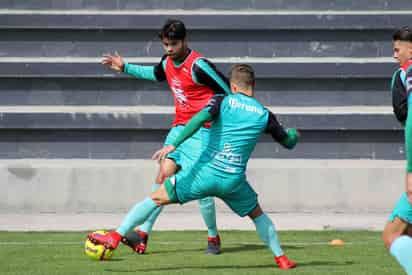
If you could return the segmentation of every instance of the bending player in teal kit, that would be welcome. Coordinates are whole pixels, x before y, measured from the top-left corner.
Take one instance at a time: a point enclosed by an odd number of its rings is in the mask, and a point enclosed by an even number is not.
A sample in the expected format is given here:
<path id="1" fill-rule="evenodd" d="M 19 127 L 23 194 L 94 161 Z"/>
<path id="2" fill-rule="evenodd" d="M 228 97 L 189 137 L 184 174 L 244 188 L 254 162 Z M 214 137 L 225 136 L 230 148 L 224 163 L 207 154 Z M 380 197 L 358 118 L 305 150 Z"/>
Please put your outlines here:
<path id="1" fill-rule="evenodd" d="M 405 192 L 401 196 L 390 216 L 389 220 L 386 224 L 383 233 L 383 240 L 386 247 L 409 275 L 412 275 L 412 179 L 412 117 L 408 114 L 412 112 L 412 98 L 410 95 L 412 91 L 412 28 L 408 27 L 403 27 L 395 32 L 393 36 L 393 55 L 401 67 L 394 73 L 392 81 L 392 91 L 394 111 L 399 121 L 404 125 L 406 119 L 405 132 L 405 143 L 407 163 Z"/>
<path id="2" fill-rule="evenodd" d="M 251 154 L 261 134 L 265 132 L 270 133 L 275 140 L 291 150 L 297 142 L 298 134 L 295 129 L 285 130 L 278 122 L 275 115 L 258 102 L 253 96 L 254 82 L 254 71 L 249 65 L 235 65 L 230 72 L 230 84 L 233 94 L 226 96 L 216 94 L 206 107 L 192 118 L 172 144 L 166 146 L 154 154 L 153 158 L 159 160 L 164 159 L 200 128 L 206 122 L 213 121 L 211 126 L 209 143 L 198 160 L 191 167 L 183 169 L 175 175 L 166 179 L 163 185 L 144 200 L 133 207 L 129 212 L 117 230 L 104 235 L 93 233 L 87 237 L 95 243 L 104 245 L 110 249 L 116 249 L 122 237 L 143 221 L 160 206 L 172 203 L 183 203 L 209 196 L 215 196 L 221 199 L 235 212 L 240 216 L 249 216 L 255 225 L 258 234 L 274 255 L 278 267 L 282 269 L 289 269 L 295 267 L 296 263 L 290 261 L 281 249 L 275 227 L 269 217 L 262 211 L 257 199 L 257 195 L 246 179 L 245 171 Z"/>

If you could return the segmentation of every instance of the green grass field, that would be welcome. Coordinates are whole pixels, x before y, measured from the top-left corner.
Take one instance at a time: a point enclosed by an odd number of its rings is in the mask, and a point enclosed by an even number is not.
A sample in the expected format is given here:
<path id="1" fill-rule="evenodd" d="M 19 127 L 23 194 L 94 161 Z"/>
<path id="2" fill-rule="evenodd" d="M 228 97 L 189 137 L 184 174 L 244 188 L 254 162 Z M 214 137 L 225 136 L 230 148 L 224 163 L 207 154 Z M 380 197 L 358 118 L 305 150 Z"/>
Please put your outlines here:
<path id="1" fill-rule="evenodd" d="M 36 274 L 40 275 L 55 274 L 138 274 L 142 273 L 149 274 L 274 274 L 374 274 L 404 274 L 399 266 L 383 247 L 379 232 L 357 231 L 336 232 L 332 231 L 283 231 L 279 233 L 285 251 L 290 258 L 297 261 L 299 265 L 295 270 L 283 271 L 276 268 L 271 254 L 258 238 L 255 232 L 247 231 L 221 231 L 223 254 L 217 256 L 205 255 L 205 232 L 190 231 L 182 232 L 166 231 L 168 232 L 154 232 L 151 237 L 148 250 L 146 255 L 137 255 L 124 246 L 119 247 L 110 261 L 103 262 L 93 261 L 84 254 L 83 248 L 86 232 L 66 233 L 59 232 L 33 233 L 0 232 L 0 274 Z M 335 247 L 328 245 L 329 240 L 338 238 L 345 240 L 346 244 L 341 247 Z"/>

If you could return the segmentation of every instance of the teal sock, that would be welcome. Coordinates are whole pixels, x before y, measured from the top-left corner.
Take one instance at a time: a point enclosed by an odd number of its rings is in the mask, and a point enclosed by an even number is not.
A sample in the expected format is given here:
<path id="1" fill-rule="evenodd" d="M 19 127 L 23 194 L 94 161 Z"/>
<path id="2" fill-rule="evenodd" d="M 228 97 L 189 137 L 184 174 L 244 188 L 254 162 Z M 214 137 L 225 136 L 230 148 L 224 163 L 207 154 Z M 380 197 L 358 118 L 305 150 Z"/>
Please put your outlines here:
<path id="1" fill-rule="evenodd" d="M 412 238 L 408 236 L 402 236 L 398 238 L 392 243 L 392 244 L 390 248 L 390 252 L 397 260 L 406 272 L 408 275 L 412 275 Z"/>
<path id="2" fill-rule="evenodd" d="M 148 234 L 150 233 L 155 222 L 158 216 L 161 212 L 163 208 L 163 206 L 160 206 L 151 214 L 141 226 L 139 226 L 139 230 L 147 233 Z M 155 182 L 152 186 L 151 191 L 153 192 L 159 189 L 161 185 L 156 183 Z"/>
<path id="3" fill-rule="evenodd" d="M 270 218 L 264 213 L 263 214 L 253 220 L 254 223 L 256 227 L 257 232 L 262 241 L 266 244 L 275 256 L 280 256 L 284 254 L 280 246 L 280 245 L 276 231 L 275 227 L 272 222 Z"/>
<path id="4" fill-rule="evenodd" d="M 119 227 L 116 231 L 121 235 L 124 236 L 130 231 L 134 229 L 136 225 L 138 225 L 144 222 L 154 210 L 158 208 L 158 207 L 154 201 L 149 197 L 138 203 L 129 211 Z"/>
<path id="5" fill-rule="evenodd" d="M 211 197 L 205 197 L 207 198 L 199 199 L 198 201 L 201 214 L 206 225 L 208 230 L 208 236 L 211 237 L 216 237 L 218 234 L 216 222 L 216 215 L 214 199 Z"/>

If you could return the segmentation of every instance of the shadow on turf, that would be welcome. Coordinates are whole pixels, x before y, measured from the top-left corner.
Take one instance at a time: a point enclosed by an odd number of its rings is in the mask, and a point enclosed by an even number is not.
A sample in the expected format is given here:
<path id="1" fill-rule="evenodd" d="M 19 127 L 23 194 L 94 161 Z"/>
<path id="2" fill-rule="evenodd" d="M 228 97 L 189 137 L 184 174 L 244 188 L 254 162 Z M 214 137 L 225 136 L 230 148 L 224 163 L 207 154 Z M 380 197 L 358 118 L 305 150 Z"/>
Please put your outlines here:
<path id="1" fill-rule="evenodd" d="M 268 250 L 267 246 L 263 245 L 258 245 L 248 244 L 244 244 L 246 245 L 233 246 L 229 247 L 225 247 L 222 249 L 222 253 L 235 253 L 245 251 Z M 304 247 L 292 246 L 282 246 L 282 248 L 286 250 L 292 249 L 301 249 Z"/>
<path id="2" fill-rule="evenodd" d="M 182 265 L 174 267 L 169 266 L 167 267 L 152 268 L 132 269 L 128 270 L 114 269 L 105 269 L 105 271 L 110 272 L 122 272 L 126 273 L 137 272 L 148 272 L 175 271 L 191 269 L 192 270 L 210 270 L 231 269 L 246 269 L 265 268 L 269 268 L 274 267 L 274 264 L 268 264 L 266 265 L 251 265 L 245 266 L 233 265 L 211 266 L 182 266 Z"/>
<path id="3" fill-rule="evenodd" d="M 235 246 L 223 247 L 222 249 L 222 253 L 234 253 L 248 251 L 265 250 L 269 249 L 264 245 L 246 244 L 240 244 L 242 245 Z M 156 251 L 152 251 L 147 254 L 151 255 L 172 254 L 180 253 L 189 252 L 204 252 L 206 248 L 197 248 L 189 249 L 179 248 L 181 249 L 172 250 Z M 283 249 L 288 250 L 303 249 L 303 247 L 286 245 L 287 246 L 282 246 Z"/>
<path id="4" fill-rule="evenodd" d="M 328 261 L 312 261 L 310 262 L 298 262 L 298 265 L 299 267 L 304 266 L 312 266 L 310 267 L 317 266 L 324 266 L 328 265 L 333 266 L 346 266 L 355 264 L 355 262 L 353 261 L 334 262 Z"/>
<path id="5" fill-rule="evenodd" d="M 170 271 L 193 270 L 209 270 L 232 269 L 237 269 L 235 270 L 244 269 L 269 268 L 277 269 L 274 264 L 260 265 L 244 265 L 246 266 L 238 265 L 231 265 L 209 266 L 182 266 L 182 265 L 174 267 L 169 266 L 165 267 L 151 268 L 146 268 L 129 270 L 113 269 L 105 269 L 105 271 L 112 272 L 121 272 L 125 273 L 138 272 L 155 272 Z M 317 266 L 343 266 L 352 265 L 355 263 L 352 261 L 337 262 L 327 261 L 314 261 L 310 262 L 298 262 L 298 268 L 306 266 L 310 267 Z"/>

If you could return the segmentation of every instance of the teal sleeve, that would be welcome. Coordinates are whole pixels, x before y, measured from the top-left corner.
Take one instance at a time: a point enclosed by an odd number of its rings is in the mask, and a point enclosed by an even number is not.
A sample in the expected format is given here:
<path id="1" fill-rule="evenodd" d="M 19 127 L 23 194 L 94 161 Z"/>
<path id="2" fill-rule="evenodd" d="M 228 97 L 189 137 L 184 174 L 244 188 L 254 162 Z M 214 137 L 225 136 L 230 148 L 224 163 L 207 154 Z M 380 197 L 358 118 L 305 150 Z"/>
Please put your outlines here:
<path id="1" fill-rule="evenodd" d="M 171 144 L 176 148 L 192 135 L 207 122 L 211 120 L 212 120 L 212 116 L 208 111 L 204 110 L 203 110 L 199 112 L 194 116 L 192 118 L 186 125 L 182 131 L 176 138 L 174 142 Z"/>
<path id="2" fill-rule="evenodd" d="M 298 133 L 297 129 L 293 128 L 289 128 L 291 129 L 287 129 L 287 135 L 280 143 L 285 147 L 289 149 L 293 149 L 297 143 L 298 141 Z"/>
<path id="3" fill-rule="evenodd" d="M 131 64 L 125 63 L 124 66 L 124 72 L 137 78 L 142 79 L 148 80 L 157 81 L 154 71 L 154 66 L 144 66 Z"/>

